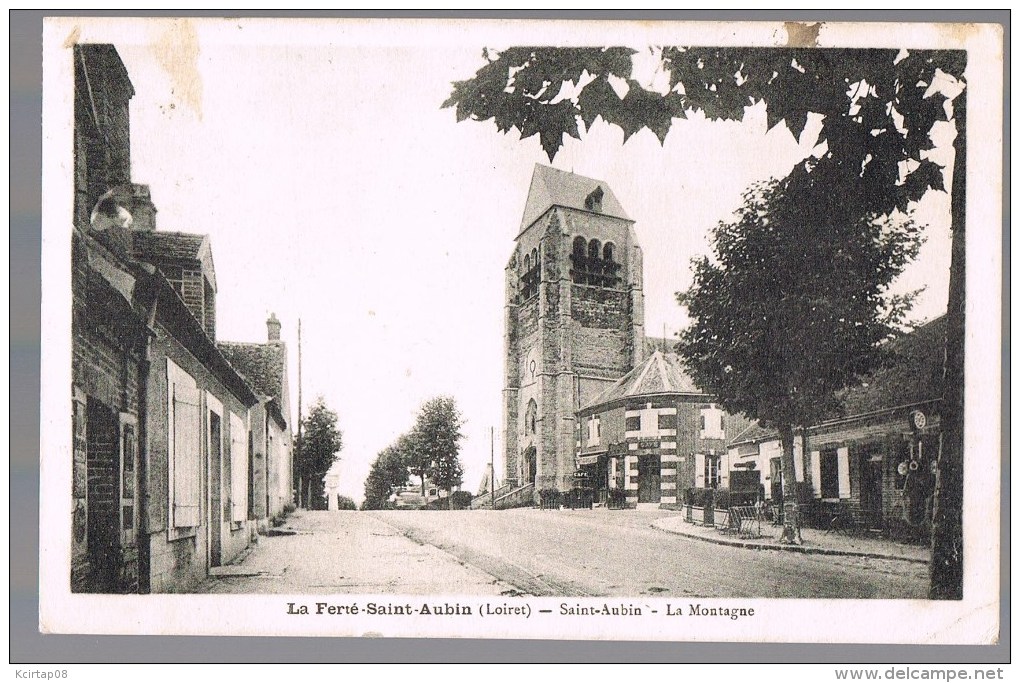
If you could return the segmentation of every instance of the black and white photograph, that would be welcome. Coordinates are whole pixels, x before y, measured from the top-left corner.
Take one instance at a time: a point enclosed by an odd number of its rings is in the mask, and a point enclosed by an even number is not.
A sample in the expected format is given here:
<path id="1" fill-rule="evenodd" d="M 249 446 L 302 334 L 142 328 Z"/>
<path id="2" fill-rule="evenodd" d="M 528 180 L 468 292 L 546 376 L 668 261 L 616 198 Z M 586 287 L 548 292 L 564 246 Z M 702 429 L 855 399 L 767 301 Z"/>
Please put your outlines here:
<path id="1" fill-rule="evenodd" d="M 62 18 L 44 23 L 40 630 L 46 633 L 442 637 L 700 641 L 987 644 L 999 638 L 1002 300 L 1002 34 L 997 25 L 970 24 L 369 19 Z"/>

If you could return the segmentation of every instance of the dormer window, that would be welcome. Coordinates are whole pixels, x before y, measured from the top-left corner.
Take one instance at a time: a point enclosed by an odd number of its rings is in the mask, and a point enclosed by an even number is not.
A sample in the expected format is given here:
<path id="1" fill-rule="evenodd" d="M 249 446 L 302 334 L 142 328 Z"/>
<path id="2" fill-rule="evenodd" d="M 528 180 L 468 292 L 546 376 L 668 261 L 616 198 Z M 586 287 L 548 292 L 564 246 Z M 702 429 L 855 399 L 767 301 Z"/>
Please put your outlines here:
<path id="1" fill-rule="evenodd" d="M 585 208 L 589 211 L 601 213 L 602 209 L 602 201 L 604 193 L 601 187 L 596 187 L 596 189 L 587 196 L 585 200 Z"/>

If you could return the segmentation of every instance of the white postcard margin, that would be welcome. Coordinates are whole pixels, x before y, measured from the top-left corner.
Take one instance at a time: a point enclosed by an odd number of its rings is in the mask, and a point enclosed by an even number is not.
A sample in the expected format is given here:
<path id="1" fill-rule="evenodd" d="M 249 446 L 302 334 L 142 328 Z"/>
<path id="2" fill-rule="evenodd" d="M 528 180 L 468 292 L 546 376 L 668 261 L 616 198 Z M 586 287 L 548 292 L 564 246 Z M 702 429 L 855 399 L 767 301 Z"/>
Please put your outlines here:
<path id="1" fill-rule="evenodd" d="M 956 602 L 869 600 L 692 600 L 635 598 L 583 599 L 586 606 L 647 605 L 659 612 L 658 617 L 587 619 L 559 615 L 562 599 L 449 596 L 172 595 L 104 596 L 73 594 L 69 592 L 71 417 L 70 243 L 72 208 L 72 69 L 66 53 L 73 42 L 133 42 L 139 23 L 178 19 L 46 19 L 44 30 L 40 524 L 40 631 L 47 633 L 433 637 L 830 643 L 975 644 L 995 642 L 999 629 L 1001 406 L 1002 158 L 1002 32 L 998 25 L 940 24 L 825 23 L 819 33 L 819 47 L 882 47 L 966 49 L 969 114 L 967 185 L 967 311 L 964 601 Z M 781 46 L 787 38 L 783 24 L 767 22 L 572 22 L 562 21 L 257 19 L 229 21 L 245 24 L 244 40 L 254 43 L 341 41 L 353 45 L 540 44 L 696 44 Z M 468 606 L 473 614 L 404 617 L 359 615 L 289 615 L 289 603 L 313 605 L 320 602 L 330 605 L 413 604 Z M 754 610 L 754 617 L 728 618 L 666 617 L 667 605 L 691 603 Z M 554 610 L 548 619 L 480 615 L 479 608 L 504 604 Z"/>

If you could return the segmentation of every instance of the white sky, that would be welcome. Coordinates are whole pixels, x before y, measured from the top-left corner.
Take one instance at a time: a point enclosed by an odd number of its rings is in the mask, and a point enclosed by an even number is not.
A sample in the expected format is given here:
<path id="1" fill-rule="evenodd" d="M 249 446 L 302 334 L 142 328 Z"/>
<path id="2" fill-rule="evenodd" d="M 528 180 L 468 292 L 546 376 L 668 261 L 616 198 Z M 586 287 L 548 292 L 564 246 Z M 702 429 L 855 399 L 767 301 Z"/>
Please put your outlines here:
<path id="1" fill-rule="evenodd" d="M 243 26 L 231 21 L 197 22 L 195 70 L 166 71 L 167 55 L 188 64 L 188 32 L 169 33 L 169 22 L 140 23 L 114 40 L 136 89 L 132 107 L 132 181 L 151 185 L 160 229 L 211 234 L 218 284 L 217 333 L 221 340 L 263 341 L 269 311 L 279 316 L 289 351 L 293 410 L 297 407 L 297 319 L 302 319 L 304 407 L 321 394 L 337 413 L 344 433 L 341 492 L 360 501 L 369 465 L 379 451 L 411 426 L 420 403 L 437 394 L 453 394 L 467 421 L 462 451 L 466 489 L 475 490 L 489 461 L 489 427 L 495 427 L 497 471 L 501 471 L 500 445 L 504 271 L 519 224 L 534 163 L 548 163 L 536 137 L 523 142 L 497 133 L 492 123 L 456 122 L 453 110 L 440 110 L 454 80 L 466 80 L 482 65 L 481 48 L 508 44 L 475 36 L 383 46 L 355 30 L 296 35 L 281 23 Z M 673 334 L 685 322 L 673 294 L 690 284 L 689 259 L 707 250 L 706 232 L 740 205 L 740 194 L 750 183 L 784 172 L 810 151 L 810 129 L 801 148 L 783 127 L 766 134 L 764 109 L 758 106 L 740 123 L 676 121 L 663 149 L 649 130 L 621 145 L 622 133 L 599 122 L 583 142 L 570 140 L 553 165 L 607 181 L 631 217 L 644 250 L 647 335 Z M 948 196 L 930 192 L 918 214 L 928 224 L 922 255 L 905 276 L 901 289 L 928 287 L 914 311 L 916 320 L 931 319 L 945 311 L 949 263 Z"/>

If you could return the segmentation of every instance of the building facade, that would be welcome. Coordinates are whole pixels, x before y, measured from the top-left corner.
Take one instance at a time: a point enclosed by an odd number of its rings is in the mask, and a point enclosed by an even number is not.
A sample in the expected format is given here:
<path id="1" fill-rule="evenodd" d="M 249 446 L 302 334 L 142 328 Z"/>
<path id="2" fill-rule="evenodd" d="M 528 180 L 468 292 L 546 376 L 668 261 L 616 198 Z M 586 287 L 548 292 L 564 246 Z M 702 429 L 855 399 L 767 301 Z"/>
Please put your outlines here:
<path id="1" fill-rule="evenodd" d="M 888 348 L 889 363 L 843 394 L 843 414 L 800 431 L 795 440 L 795 473 L 805 522 L 825 528 L 836 519 L 856 527 L 887 530 L 903 537 L 924 537 L 930 522 L 934 479 L 934 463 L 940 440 L 939 404 L 942 393 L 942 367 L 946 328 L 945 315 L 892 342 Z M 728 444 L 730 469 L 757 472 L 767 497 L 775 501 L 782 499 L 781 447 L 776 433 L 754 424 Z"/>
<path id="2" fill-rule="evenodd" d="M 134 90 L 116 50 L 111 45 L 78 45 L 71 51 L 75 70 L 74 213 L 72 223 L 72 446 L 71 591 L 78 592 L 123 593 L 188 591 L 209 575 L 211 568 L 232 561 L 251 541 L 266 511 L 253 505 L 254 484 L 268 478 L 253 460 L 253 419 L 263 402 L 215 344 L 216 282 L 208 236 L 156 231 L 156 212 L 147 186 L 131 184 L 129 102 Z"/>
<path id="3" fill-rule="evenodd" d="M 536 164 L 513 254 L 506 268 L 505 331 L 505 371 L 503 399 L 506 481 L 537 488 L 570 489 L 575 471 L 576 418 L 578 409 L 598 396 L 643 359 L 644 342 L 641 250 L 632 223 L 607 183 Z"/>
<path id="4" fill-rule="evenodd" d="M 685 370 L 678 355 L 653 348 L 647 359 L 579 411 L 579 426 L 577 438 L 578 464 L 586 482 L 595 489 L 598 500 L 607 501 L 614 491 L 629 506 L 643 505 L 668 507 L 682 503 L 684 492 L 694 488 L 727 488 L 729 473 L 726 460 L 726 436 L 743 430 L 747 423 L 742 417 L 726 414 L 714 401 L 713 396 L 696 386 Z"/>
<path id="5" fill-rule="evenodd" d="M 265 520 L 281 514 L 286 506 L 294 504 L 293 451 L 293 437 L 291 423 L 290 394 L 286 344 L 281 338 L 282 325 L 273 312 L 266 321 L 268 340 L 264 343 L 238 342 L 217 342 L 218 348 L 255 390 L 259 397 L 259 402 L 252 412 L 253 453 L 252 468 L 258 475 L 253 482 L 251 504 L 255 519 Z"/>

